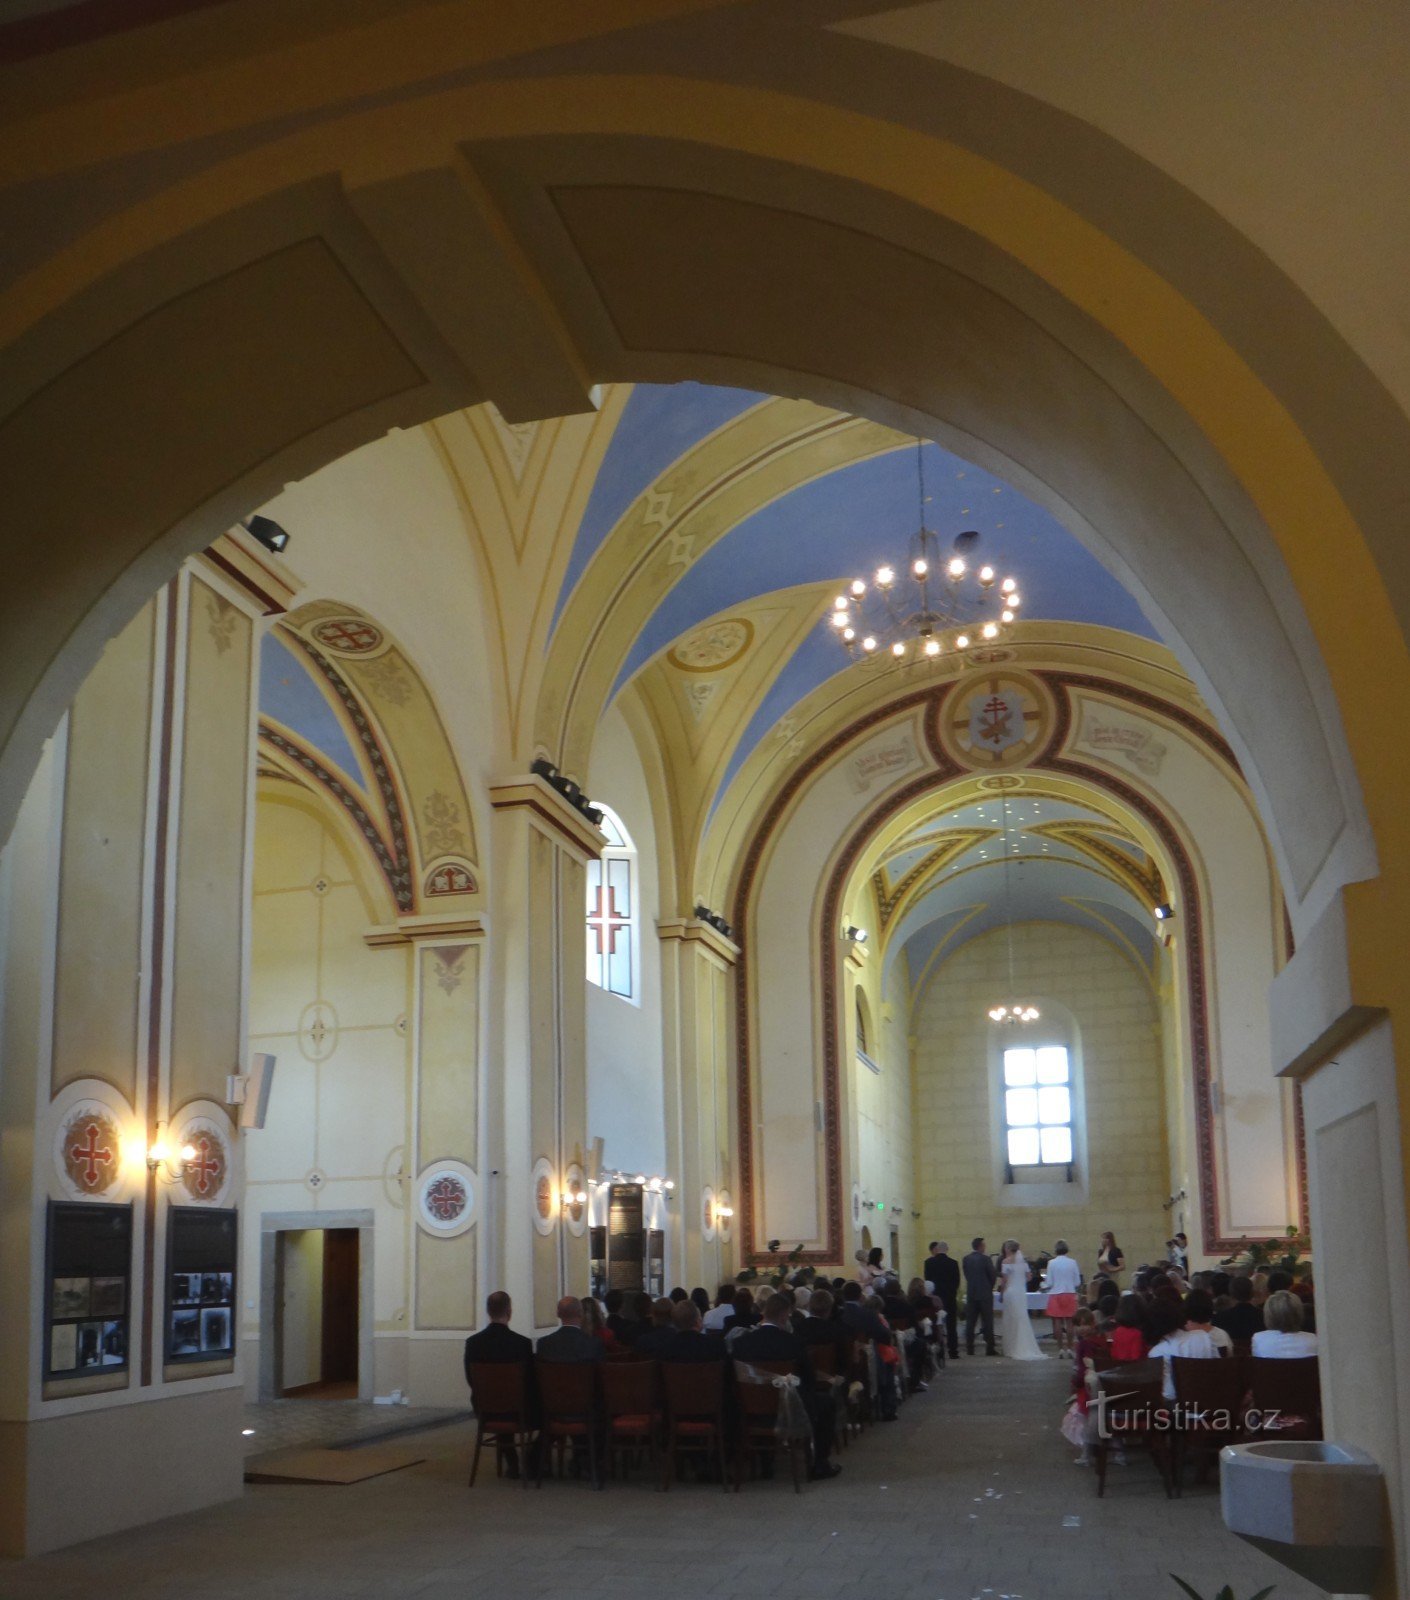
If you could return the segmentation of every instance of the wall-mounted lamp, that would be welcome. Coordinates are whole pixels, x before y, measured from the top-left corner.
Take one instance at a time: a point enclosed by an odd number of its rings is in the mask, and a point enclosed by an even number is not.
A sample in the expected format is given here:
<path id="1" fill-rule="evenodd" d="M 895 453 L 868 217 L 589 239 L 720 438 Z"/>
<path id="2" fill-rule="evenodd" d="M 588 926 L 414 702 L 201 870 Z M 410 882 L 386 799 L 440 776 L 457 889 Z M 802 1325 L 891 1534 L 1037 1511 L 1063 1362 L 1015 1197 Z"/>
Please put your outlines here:
<path id="1" fill-rule="evenodd" d="M 588 1196 L 577 1180 L 573 1180 L 572 1185 L 562 1191 L 559 1198 L 561 1206 L 565 1210 L 583 1206 L 587 1203 Z"/>
<path id="2" fill-rule="evenodd" d="M 847 942 L 860 945 L 867 943 L 868 933 L 866 929 L 850 925 L 844 930 L 844 937 Z"/>
<path id="3" fill-rule="evenodd" d="M 290 535 L 283 527 L 267 517 L 255 515 L 245 520 L 243 526 L 257 541 L 272 553 L 281 553 L 289 543 Z"/>
<path id="4" fill-rule="evenodd" d="M 715 1217 L 717 1221 L 726 1221 L 734 1216 L 734 1209 L 730 1206 L 717 1204 L 714 1209 Z"/>
<path id="5" fill-rule="evenodd" d="M 185 1164 L 194 1160 L 197 1154 L 195 1146 L 188 1142 L 175 1153 L 170 1146 L 166 1122 L 158 1122 L 156 1137 L 146 1153 L 146 1164 L 149 1172 L 168 1182 L 179 1181 L 183 1174 Z"/>
<path id="6" fill-rule="evenodd" d="M 1176 914 L 1173 905 L 1166 902 L 1153 907 L 1153 916 L 1159 922 L 1166 922 L 1174 918 Z"/>

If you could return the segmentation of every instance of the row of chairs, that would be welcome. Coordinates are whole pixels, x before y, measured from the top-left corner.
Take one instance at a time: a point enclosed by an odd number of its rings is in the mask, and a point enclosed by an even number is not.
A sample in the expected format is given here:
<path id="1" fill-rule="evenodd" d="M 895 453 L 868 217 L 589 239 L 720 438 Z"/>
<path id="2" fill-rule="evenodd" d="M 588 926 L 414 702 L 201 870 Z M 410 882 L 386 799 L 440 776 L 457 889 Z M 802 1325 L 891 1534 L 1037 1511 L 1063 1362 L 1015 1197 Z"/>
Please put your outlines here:
<path id="1" fill-rule="evenodd" d="M 1259 1438 L 1320 1439 L 1322 1435 L 1319 1358 L 1286 1360 L 1236 1355 L 1219 1359 L 1170 1358 L 1175 1400 L 1164 1397 L 1163 1357 L 1124 1365 L 1094 1362 L 1105 1422 L 1095 1444 L 1097 1494 L 1104 1495 L 1109 1452 L 1113 1444 L 1145 1446 L 1159 1471 L 1168 1498 L 1182 1495 L 1184 1462 L 1193 1451 L 1217 1452 L 1225 1446 Z"/>
<path id="2" fill-rule="evenodd" d="M 727 1432 L 724 1361 L 673 1364 L 644 1360 L 573 1364 L 534 1359 L 537 1406 L 532 1404 L 526 1366 L 518 1364 L 473 1364 L 469 1372 L 477 1427 L 469 1483 L 475 1485 L 482 1450 L 488 1440 L 495 1447 L 497 1476 L 507 1451 L 519 1461 L 522 1484 L 541 1486 L 546 1466 L 562 1475 L 567 1451 L 586 1463 L 593 1487 L 604 1487 L 603 1466 L 613 1476 L 645 1457 L 653 1470 L 659 1470 L 661 1491 L 669 1491 L 681 1456 L 694 1457 L 706 1471 L 717 1472 L 726 1491 L 731 1486 L 726 1453 L 733 1434 L 735 1490 L 740 1488 L 749 1454 L 787 1448 L 796 1488 L 800 1490 L 807 1443 L 775 1440 L 779 1391 L 772 1386 L 738 1386 L 735 1427 Z M 789 1369 L 763 1363 L 752 1364 L 780 1375 Z"/>

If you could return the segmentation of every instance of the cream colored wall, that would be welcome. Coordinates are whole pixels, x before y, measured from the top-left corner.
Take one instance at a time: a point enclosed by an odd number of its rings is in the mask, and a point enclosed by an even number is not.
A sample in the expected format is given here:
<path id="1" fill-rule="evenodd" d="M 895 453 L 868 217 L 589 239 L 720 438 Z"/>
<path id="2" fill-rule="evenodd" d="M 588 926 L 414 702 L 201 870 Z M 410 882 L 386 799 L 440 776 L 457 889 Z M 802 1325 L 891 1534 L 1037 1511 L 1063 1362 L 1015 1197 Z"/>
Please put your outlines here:
<path id="1" fill-rule="evenodd" d="M 311 800 L 308 804 L 261 795 L 256 810 L 250 1034 L 252 1048 L 274 1054 L 276 1064 L 266 1126 L 245 1134 L 247 1193 L 243 1251 L 245 1369 L 248 1392 L 257 1381 L 261 1214 L 369 1210 L 373 1213 L 375 1281 L 374 1389 L 384 1394 L 404 1381 L 409 1296 L 408 1211 L 403 1172 L 408 1165 L 411 983 L 410 946 L 369 949 L 362 936 L 373 920 L 357 883 L 355 866 Z M 313 1035 L 319 1017 L 331 1030 L 320 1044 Z"/>
<path id="2" fill-rule="evenodd" d="M 1014 930 L 1015 965 L 1026 990 L 1048 1014 L 1024 1042 L 1062 1042 L 1044 1025 L 1067 1011 L 1075 1024 L 1074 1066 L 1081 1074 L 1087 1152 L 1085 1193 L 1072 1203 L 1026 1206 L 1021 1186 L 1002 1187 L 1001 1094 L 996 1049 L 1009 1041 L 988 1022 L 985 1009 L 1008 982 L 1007 951 L 1001 934 L 988 934 L 967 943 L 940 968 L 916 1007 L 916 1157 L 924 1235 L 962 1241 L 983 1233 L 992 1249 L 1012 1234 L 1031 1258 L 1063 1236 L 1085 1272 L 1093 1269 L 1100 1231 L 1114 1230 L 1131 1267 L 1163 1252 L 1167 1164 L 1158 1011 L 1148 984 L 1131 963 L 1101 936 L 1059 924 L 1024 924 Z"/>
<path id="3" fill-rule="evenodd" d="M 861 1247 L 860 1226 L 869 1226 L 874 1243 L 888 1248 L 891 1228 L 899 1230 L 899 1270 L 908 1277 L 924 1256 L 924 1248 L 917 1249 L 918 1220 L 911 1213 L 919 1208 L 915 1185 L 913 1125 L 914 1111 L 907 966 L 902 954 L 884 975 L 873 949 L 856 975 L 853 994 L 860 989 L 866 996 L 871 1028 L 867 1054 L 878 1070 L 874 1071 L 860 1059 L 855 1047 L 855 1005 L 848 1020 L 848 1041 L 856 1120 L 855 1177 L 863 1207 L 852 1249 Z M 875 929 L 875 916 L 862 925 Z"/>
<path id="4" fill-rule="evenodd" d="M 594 801 L 605 803 L 621 818 L 637 851 L 638 945 L 636 1000 L 628 1001 L 589 983 L 587 987 L 589 1137 L 603 1137 L 606 1166 L 635 1172 L 662 1173 L 666 1163 L 663 1089 L 661 977 L 661 950 L 656 926 L 660 910 L 658 851 L 653 814 L 642 767 L 625 721 L 615 707 L 603 718 L 593 750 L 589 791 Z"/>

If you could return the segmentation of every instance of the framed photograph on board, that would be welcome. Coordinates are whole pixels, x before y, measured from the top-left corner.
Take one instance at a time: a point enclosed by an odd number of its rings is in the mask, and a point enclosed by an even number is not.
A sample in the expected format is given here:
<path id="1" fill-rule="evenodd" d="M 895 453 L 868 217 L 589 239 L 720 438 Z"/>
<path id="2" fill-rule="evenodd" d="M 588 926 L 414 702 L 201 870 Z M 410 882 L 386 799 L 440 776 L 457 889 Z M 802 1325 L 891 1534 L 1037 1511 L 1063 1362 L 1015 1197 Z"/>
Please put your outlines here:
<path id="1" fill-rule="evenodd" d="M 80 1201 L 50 1202 L 47 1215 L 46 1270 L 47 1285 L 43 1375 L 46 1381 L 113 1375 L 128 1368 L 132 1228 L 132 1206 Z"/>
<path id="2" fill-rule="evenodd" d="M 174 1364 L 233 1360 L 235 1351 L 238 1220 L 236 1210 L 201 1206 L 172 1206 L 168 1212 L 166 1327 L 166 1362 Z"/>

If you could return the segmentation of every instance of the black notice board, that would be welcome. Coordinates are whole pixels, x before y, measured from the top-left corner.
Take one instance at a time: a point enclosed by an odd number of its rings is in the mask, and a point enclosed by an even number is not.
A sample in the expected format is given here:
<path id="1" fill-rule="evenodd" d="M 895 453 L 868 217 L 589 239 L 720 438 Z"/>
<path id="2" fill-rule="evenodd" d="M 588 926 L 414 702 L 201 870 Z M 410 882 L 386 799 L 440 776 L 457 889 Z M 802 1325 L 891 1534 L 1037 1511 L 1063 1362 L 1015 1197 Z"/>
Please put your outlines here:
<path id="1" fill-rule="evenodd" d="M 165 1313 L 165 1361 L 175 1364 L 231 1360 L 234 1356 L 236 1328 L 236 1275 L 239 1221 L 235 1209 L 172 1206 L 168 1211 L 167 1290 Z"/>
<path id="2" fill-rule="evenodd" d="M 121 1373 L 128 1368 L 133 1214 L 131 1204 L 50 1201 L 47 1214 L 44 1373 L 46 1379 L 83 1378 Z"/>

